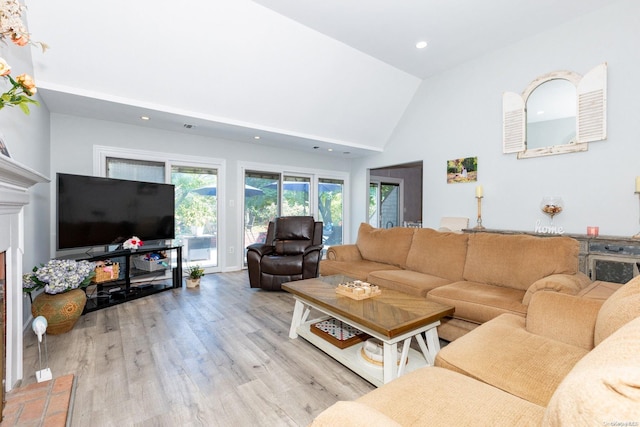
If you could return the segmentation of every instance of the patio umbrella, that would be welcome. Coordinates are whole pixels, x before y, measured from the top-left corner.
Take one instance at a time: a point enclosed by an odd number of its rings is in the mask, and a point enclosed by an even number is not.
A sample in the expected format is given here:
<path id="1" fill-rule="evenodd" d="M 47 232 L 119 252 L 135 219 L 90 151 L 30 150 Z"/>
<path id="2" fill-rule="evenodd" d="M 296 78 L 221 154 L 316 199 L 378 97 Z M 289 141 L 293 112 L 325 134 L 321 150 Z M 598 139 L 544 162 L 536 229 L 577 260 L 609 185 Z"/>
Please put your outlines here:
<path id="1" fill-rule="evenodd" d="M 213 185 L 211 186 L 207 186 L 198 188 L 190 191 L 193 193 L 199 194 L 205 196 L 217 196 L 217 187 Z M 245 185 L 245 196 L 255 196 L 264 194 L 262 190 L 258 189 L 258 188 L 247 185 Z"/>

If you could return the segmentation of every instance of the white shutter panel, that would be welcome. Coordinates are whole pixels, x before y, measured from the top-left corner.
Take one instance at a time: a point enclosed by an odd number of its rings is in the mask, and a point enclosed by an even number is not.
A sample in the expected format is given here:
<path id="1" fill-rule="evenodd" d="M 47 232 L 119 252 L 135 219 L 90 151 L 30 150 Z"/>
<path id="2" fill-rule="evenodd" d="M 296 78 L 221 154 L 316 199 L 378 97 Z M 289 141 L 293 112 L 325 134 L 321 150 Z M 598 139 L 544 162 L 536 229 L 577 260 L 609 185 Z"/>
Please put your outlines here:
<path id="1" fill-rule="evenodd" d="M 587 73 L 581 80 L 578 85 L 577 92 L 577 138 L 578 142 L 587 142 L 600 141 L 606 139 L 606 88 L 607 64 L 605 63 L 596 67 Z"/>
<path id="2" fill-rule="evenodd" d="M 503 153 L 515 153 L 524 151 L 526 149 L 525 142 L 526 128 L 525 105 L 524 100 L 521 95 L 511 92 L 505 92 L 503 95 Z"/>

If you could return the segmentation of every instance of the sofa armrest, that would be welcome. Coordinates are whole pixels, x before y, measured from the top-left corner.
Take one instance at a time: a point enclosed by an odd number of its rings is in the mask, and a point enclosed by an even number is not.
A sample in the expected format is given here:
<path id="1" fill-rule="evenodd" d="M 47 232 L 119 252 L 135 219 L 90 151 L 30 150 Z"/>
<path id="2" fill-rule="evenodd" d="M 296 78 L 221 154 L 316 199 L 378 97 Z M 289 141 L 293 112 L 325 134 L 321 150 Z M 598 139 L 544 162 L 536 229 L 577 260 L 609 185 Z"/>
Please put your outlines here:
<path id="1" fill-rule="evenodd" d="M 359 261 L 363 259 L 360 252 L 358 248 L 355 244 L 347 244 L 334 246 L 329 247 L 327 253 L 326 258 L 330 260 L 351 262 L 355 261 Z"/>
<path id="2" fill-rule="evenodd" d="M 362 427 L 400 427 L 400 424 L 395 421 L 376 409 L 361 403 L 352 401 L 339 401 L 321 413 L 312 423 L 309 427 L 330 427 L 339 426 Z"/>
<path id="3" fill-rule="evenodd" d="M 261 243 L 257 243 L 248 246 L 247 249 L 248 252 L 256 252 L 259 256 L 260 257 L 271 254 L 275 251 L 275 247 L 274 246 Z"/>
<path id="4" fill-rule="evenodd" d="M 535 281 L 532 285 L 530 285 L 523 299 L 522 303 L 525 305 L 529 305 L 531 299 L 534 294 L 539 291 L 552 291 L 572 295 L 576 295 L 584 288 L 588 286 L 591 282 L 588 276 L 581 272 L 574 274 L 554 274 Z"/>
<path id="5" fill-rule="evenodd" d="M 598 313 L 604 301 L 585 298 L 554 292 L 539 292 L 534 294 L 529 305 L 526 320 L 526 328 L 529 332 L 590 350 L 594 347 L 594 330 Z"/>

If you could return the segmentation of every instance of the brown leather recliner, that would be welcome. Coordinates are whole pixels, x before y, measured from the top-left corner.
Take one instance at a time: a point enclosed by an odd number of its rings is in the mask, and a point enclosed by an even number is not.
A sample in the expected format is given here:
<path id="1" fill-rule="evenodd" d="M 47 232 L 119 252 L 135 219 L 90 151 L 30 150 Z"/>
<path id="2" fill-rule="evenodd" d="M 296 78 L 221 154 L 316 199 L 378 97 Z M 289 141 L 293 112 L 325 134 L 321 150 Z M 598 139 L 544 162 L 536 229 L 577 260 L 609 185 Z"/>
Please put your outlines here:
<path id="1" fill-rule="evenodd" d="M 251 288 L 261 288 L 267 290 L 281 290 L 281 284 L 286 282 L 317 277 L 319 273 L 319 263 L 321 256 L 323 222 L 316 222 L 312 216 L 292 216 L 277 218 L 269 224 L 265 243 L 257 243 L 247 247 L 247 261 L 250 284 Z"/>

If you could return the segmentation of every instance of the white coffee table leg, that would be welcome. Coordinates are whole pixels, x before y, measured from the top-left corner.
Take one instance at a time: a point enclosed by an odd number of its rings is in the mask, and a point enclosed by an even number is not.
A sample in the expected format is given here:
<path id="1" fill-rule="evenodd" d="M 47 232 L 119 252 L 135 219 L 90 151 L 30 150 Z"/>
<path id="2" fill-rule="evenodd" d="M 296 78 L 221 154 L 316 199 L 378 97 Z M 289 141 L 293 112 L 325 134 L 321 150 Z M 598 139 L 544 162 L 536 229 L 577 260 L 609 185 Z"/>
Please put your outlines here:
<path id="1" fill-rule="evenodd" d="M 428 364 L 432 366 L 434 365 L 435 358 L 437 354 L 440 350 L 440 345 L 436 327 L 433 327 L 425 332 L 426 339 L 426 343 L 421 334 L 416 335 L 416 339 Z"/>
<path id="2" fill-rule="evenodd" d="M 387 383 L 398 377 L 397 376 L 398 371 L 397 358 L 397 343 L 390 344 L 384 343 L 383 346 L 383 383 Z"/>
<path id="3" fill-rule="evenodd" d="M 411 337 L 408 338 L 403 341 L 403 348 L 397 375 L 398 378 L 404 374 L 404 370 L 406 366 L 408 359 L 408 354 L 410 346 L 411 341 Z"/>
<path id="4" fill-rule="evenodd" d="M 305 307 L 303 303 L 298 300 L 296 300 L 293 313 L 292 318 L 289 335 L 290 339 L 294 339 L 298 337 L 297 331 L 298 327 L 302 324 L 305 318 L 309 313 L 309 309 L 307 309 L 305 314 Z"/>

